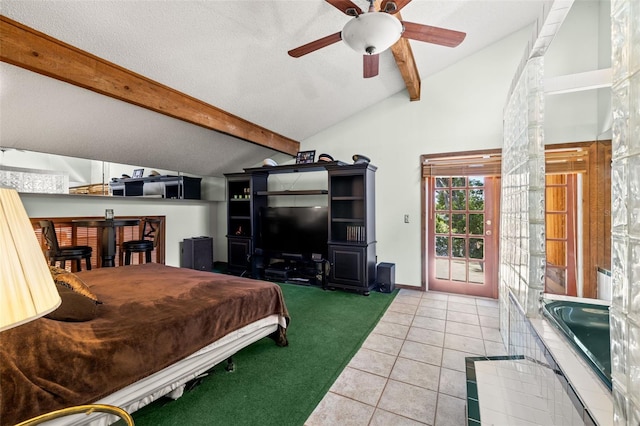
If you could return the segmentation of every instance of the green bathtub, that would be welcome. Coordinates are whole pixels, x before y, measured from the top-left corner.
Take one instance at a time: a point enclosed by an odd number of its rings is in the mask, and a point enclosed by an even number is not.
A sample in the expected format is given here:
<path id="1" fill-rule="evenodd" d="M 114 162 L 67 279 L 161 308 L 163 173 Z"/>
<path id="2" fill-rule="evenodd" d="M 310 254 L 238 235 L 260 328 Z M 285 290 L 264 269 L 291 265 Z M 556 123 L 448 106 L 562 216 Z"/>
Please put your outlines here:
<path id="1" fill-rule="evenodd" d="M 609 311 L 608 306 L 560 300 L 551 300 L 543 302 L 543 313 L 567 338 L 607 386 L 611 390 L 611 365 L 610 344 Z"/>

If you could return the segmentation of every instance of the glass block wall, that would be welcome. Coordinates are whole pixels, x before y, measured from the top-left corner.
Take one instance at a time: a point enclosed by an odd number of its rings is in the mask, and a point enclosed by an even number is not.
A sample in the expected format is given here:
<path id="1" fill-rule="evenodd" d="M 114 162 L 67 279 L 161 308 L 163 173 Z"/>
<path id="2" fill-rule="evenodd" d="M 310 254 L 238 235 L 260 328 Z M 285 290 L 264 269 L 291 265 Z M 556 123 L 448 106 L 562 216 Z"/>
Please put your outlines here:
<path id="1" fill-rule="evenodd" d="M 611 0 L 613 95 L 612 160 L 612 278 L 613 294 L 610 314 L 614 417 L 614 425 L 640 425 L 640 0 Z"/>
<path id="2" fill-rule="evenodd" d="M 544 111 L 543 73 L 544 69 L 543 56 L 528 59 L 513 89 L 504 112 L 504 140 L 502 154 L 500 265 L 499 270 L 501 331 L 505 342 L 508 342 L 509 318 L 509 290 L 514 294 L 527 316 L 538 316 L 539 298 L 544 288 L 545 256 L 544 197 L 545 173 L 543 125 Z"/>

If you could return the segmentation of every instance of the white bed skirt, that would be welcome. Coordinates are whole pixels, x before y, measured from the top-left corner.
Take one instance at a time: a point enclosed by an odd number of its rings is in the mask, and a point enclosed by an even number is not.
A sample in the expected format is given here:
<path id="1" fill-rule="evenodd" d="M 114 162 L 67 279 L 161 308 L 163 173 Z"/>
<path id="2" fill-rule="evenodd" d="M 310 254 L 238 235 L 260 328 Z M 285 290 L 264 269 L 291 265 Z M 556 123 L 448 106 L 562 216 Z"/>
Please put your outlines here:
<path id="1" fill-rule="evenodd" d="M 184 359 L 164 369 L 126 387 L 94 403 L 113 405 L 132 413 L 161 397 L 167 395 L 175 399 L 181 396 L 184 389 L 185 383 L 199 376 L 245 347 L 276 331 L 278 326 L 286 327 L 286 321 L 284 317 L 277 315 L 271 315 L 248 325 L 227 335 Z M 99 426 L 107 426 L 119 420 L 117 416 L 105 413 L 94 413 L 88 416 L 84 414 L 71 415 L 44 423 L 53 426 L 78 426 L 82 425 Z"/>

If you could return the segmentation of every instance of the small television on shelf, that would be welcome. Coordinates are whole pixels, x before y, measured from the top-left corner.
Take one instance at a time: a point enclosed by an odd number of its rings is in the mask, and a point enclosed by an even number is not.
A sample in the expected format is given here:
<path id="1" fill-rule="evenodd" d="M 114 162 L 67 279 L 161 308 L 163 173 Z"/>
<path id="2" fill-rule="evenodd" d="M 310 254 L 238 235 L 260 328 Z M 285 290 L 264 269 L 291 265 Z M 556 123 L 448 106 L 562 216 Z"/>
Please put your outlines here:
<path id="1" fill-rule="evenodd" d="M 314 254 L 327 258 L 328 226 L 328 208 L 324 205 L 314 207 L 270 207 L 262 208 L 260 212 L 261 247 L 269 256 L 299 257 L 310 260 Z"/>

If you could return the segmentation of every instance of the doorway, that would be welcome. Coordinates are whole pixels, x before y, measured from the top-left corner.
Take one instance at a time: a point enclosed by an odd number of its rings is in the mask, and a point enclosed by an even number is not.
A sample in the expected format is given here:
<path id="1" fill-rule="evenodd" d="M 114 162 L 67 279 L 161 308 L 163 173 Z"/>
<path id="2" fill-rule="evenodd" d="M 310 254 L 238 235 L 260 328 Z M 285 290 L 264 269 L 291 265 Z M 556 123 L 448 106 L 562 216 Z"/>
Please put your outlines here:
<path id="1" fill-rule="evenodd" d="M 498 296 L 497 276 L 498 266 L 498 222 L 499 178 L 490 176 L 430 176 L 428 180 L 428 197 L 430 201 L 428 230 L 428 284 L 430 290 L 493 298 Z"/>

